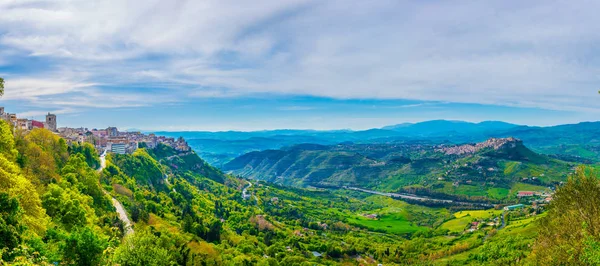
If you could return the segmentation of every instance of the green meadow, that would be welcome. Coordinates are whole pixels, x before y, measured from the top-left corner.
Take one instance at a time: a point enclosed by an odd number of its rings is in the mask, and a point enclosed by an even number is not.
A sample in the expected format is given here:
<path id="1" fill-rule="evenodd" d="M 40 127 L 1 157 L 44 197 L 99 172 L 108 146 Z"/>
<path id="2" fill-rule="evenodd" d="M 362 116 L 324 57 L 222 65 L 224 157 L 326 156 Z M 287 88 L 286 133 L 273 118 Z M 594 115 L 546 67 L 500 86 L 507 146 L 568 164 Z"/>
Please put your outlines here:
<path id="1" fill-rule="evenodd" d="M 396 213 L 392 214 L 387 214 L 383 215 L 377 219 L 371 219 L 361 216 L 357 216 L 347 219 L 348 223 L 361 227 L 366 228 L 370 230 L 395 234 L 403 234 L 410 233 L 427 230 L 429 228 L 416 225 L 413 223 L 407 220 L 405 216 L 400 213 Z"/>

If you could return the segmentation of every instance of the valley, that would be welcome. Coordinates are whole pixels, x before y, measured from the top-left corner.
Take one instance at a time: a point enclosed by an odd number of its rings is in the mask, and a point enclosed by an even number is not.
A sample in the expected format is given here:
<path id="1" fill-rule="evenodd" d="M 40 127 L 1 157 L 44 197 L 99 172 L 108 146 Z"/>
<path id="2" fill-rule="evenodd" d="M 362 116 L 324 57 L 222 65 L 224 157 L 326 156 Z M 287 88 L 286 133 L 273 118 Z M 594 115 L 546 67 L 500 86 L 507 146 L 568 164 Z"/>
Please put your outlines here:
<path id="1" fill-rule="evenodd" d="M 304 0 L 280 1 L 0 0 L 0 266 L 499 266 L 600 266 L 600 72 L 599 1 L 326 1 Z"/>
<path id="2" fill-rule="evenodd" d="M 19 252 L 15 248 L 1 255 L 5 261 L 24 260 L 41 265 L 69 261 L 75 264 L 92 259 L 96 264 L 123 265 L 302 265 L 306 263 L 321 265 L 408 265 L 425 263 L 429 265 L 479 265 L 505 261 L 535 261 L 532 254 L 542 254 L 536 250 L 542 222 L 558 215 L 550 208 L 568 177 L 597 167 L 581 168 L 574 161 L 535 152 L 517 138 L 493 138 L 477 143 L 434 143 L 430 141 L 414 141 L 387 143 L 300 144 L 278 149 L 254 151 L 239 156 L 218 169 L 206 162 L 194 151 L 178 150 L 160 142 L 153 149 L 143 145 L 130 154 L 101 153 L 88 143 L 67 145 L 63 139 L 43 129 L 36 129 L 26 134 L 13 136 L 5 125 L 2 132 L 4 139 L 16 139 L 0 149 L 0 156 L 11 171 L 28 173 L 26 180 L 43 194 L 32 193 L 46 213 L 27 217 L 17 246 L 30 245 L 34 247 L 32 252 Z M 26 215 L 36 208 L 21 199 Z M 66 246 L 88 245 L 92 248 L 74 251 Z M 15 149 L 27 159 L 19 161 L 11 155 Z M 52 168 L 41 167 L 40 160 Z M 79 218 L 71 220 L 75 212 Z M 40 231 L 33 230 L 42 224 Z"/>
<path id="3" fill-rule="evenodd" d="M 522 141 L 513 138 L 497 139 L 492 138 L 485 142 L 461 145 L 445 144 L 440 145 L 422 144 L 342 144 L 330 146 L 310 144 L 297 145 L 279 150 L 269 150 L 242 155 L 223 166 L 223 170 L 243 177 L 291 186 L 305 187 L 310 186 L 327 188 L 352 187 L 387 193 L 409 194 L 449 201 L 483 202 L 490 204 L 516 202 L 518 191 L 527 191 L 550 192 L 573 172 L 577 164 L 536 153 L 527 148 Z"/>

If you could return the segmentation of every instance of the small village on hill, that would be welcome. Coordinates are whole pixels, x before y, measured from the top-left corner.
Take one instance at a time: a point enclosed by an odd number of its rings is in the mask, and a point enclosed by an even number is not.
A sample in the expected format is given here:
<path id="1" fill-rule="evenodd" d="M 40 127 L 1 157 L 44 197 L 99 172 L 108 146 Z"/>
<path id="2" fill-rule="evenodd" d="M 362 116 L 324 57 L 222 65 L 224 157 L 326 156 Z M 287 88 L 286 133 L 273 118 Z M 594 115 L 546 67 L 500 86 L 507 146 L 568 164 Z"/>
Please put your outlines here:
<path id="1" fill-rule="evenodd" d="M 39 121 L 31 119 L 19 118 L 17 114 L 5 112 L 5 108 L 0 106 L 0 119 L 4 120 L 13 126 L 16 130 L 29 131 L 39 128 L 44 128 L 58 135 L 64 139 L 69 143 L 90 143 L 100 152 L 106 151 L 118 154 L 130 154 L 140 147 L 154 148 L 159 144 L 163 144 L 172 147 L 178 151 L 183 152 L 189 152 L 191 149 L 186 141 L 182 138 L 177 139 L 163 136 L 157 136 L 154 134 L 146 134 L 139 132 L 121 132 L 115 127 L 109 127 L 105 129 L 72 128 L 68 127 L 58 127 L 56 114 L 47 113 L 45 121 Z"/>

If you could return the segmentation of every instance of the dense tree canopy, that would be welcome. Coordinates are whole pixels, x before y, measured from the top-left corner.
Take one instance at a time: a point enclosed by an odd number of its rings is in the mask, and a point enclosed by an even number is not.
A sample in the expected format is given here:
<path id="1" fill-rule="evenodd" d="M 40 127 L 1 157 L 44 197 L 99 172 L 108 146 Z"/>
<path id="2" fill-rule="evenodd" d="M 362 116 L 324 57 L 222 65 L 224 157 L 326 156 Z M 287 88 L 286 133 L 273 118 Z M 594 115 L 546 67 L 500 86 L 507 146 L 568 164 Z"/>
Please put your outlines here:
<path id="1" fill-rule="evenodd" d="M 21 234 L 24 230 L 24 229 L 20 222 L 21 215 L 18 201 L 16 199 L 12 198 L 6 193 L 0 193 L 0 250 L 5 249 L 10 250 L 16 248 L 21 242 Z M 1 259 L 10 259 L 11 254 L 7 253 L 2 255 Z"/>
<path id="2" fill-rule="evenodd" d="M 535 259 L 542 265 L 589 265 L 588 260 L 598 261 L 599 257 L 600 235 L 600 180 L 597 172 L 590 168 L 580 167 L 564 186 L 560 187 L 554 196 L 548 216 L 540 223 L 539 236 L 534 248 Z"/>
<path id="3" fill-rule="evenodd" d="M 300 189 L 254 181 L 250 187 L 249 181 L 228 175 L 207 164 L 194 153 L 181 152 L 162 144 L 156 149 L 141 148 L 133 154 L 108 156 L 106 168 L 98 172 L 100 164 L 98 153 L 92 145 L 67 144 L 63 139 L 43 129 L 14 133 L 6 122 L 0 120 L 0 263 L 28 265 L 338 265 L 404 265 L 408 264 L 491 265 L 517 265 L 526 263 L 575 265 L 582 264 L 594 265 L 600 263 L 600 210 L 600 186 L 594 172 L 588 168 L 581 168 L 556 194 L 550 211 L 540 226 L 539 239 L 531 250 L 537 233 L 534 221 L 519 227 L 519 221 L 536 220 L 540 211 L 529 208 L 506 215 L 509 228 L 501 229 L 494 221 L 500 219 L 502 210 L 465 210 L 466 215 L 440 207 L 430 207 L 412 204 L 387 197 L 346 190 Z M 113 205 L 113 200 L 120 202 L 135 231 L 127 236 L 124 224 Z M 470 231 L 477 214 L 487 215 L 480 229 Z M 456 226 L 445 226 L 459 221 Z"/>
<path id="4" fill-rule="evenodd" d="M 168 248 L 164 247 L 165 243 L 159 238 L 150 232 L 146 231 L 140 231 L 130 237 L 125 239 L 125 243 L 115 250 L 113 261 L 121 266 L 133 266 L 142 265 L 153 266 L 172 265 L 174 262 Z"/>

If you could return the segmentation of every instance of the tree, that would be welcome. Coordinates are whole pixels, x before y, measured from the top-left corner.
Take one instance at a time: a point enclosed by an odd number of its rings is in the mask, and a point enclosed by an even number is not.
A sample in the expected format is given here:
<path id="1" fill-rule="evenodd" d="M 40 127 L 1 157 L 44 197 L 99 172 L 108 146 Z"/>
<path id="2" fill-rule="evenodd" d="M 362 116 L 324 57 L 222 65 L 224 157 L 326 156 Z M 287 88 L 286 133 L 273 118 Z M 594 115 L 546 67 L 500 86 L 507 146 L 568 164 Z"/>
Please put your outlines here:
<path id="1" fill-rule="evenodd" d="M 113 259 L 114 263 L 124 266 L 145 265 L 149 266 L 172 265 L 174 262 L 170 251 L 160 245 L 160 239 L 148 231 L 136 231 L 136 233 L 127 237 L 122 245 L 119 246 L 115 251 Z"/>
<path id="2" fill-rule="evenodd" d="M 72 234 L 67 238 L 63 247 L 63 257 L 70 264 L 86 266 L 98 265 L 104 250 L 108 245 L 107 241 L 101 238 L 91 229 L 85 226 L 84 228 Z"/>
<path id="3" fill-rule="evenodd" d="M 3 96 L 4 92 L 4 79 L 0 77 L 0 97 Z"/>
<path id="4" fill-rule="evenodd" d="M 519 261 L 526 257 L 529 247 L 530 242 L 526 239 L 520 236 L 514 237 L 510 236 L 499 240 L 491 241 L 486 242 L 479 250 L 477 253 L 471 254 L 469 259 L 483 265 L 517 265 Z"/>
<path id="5" fill-rule="evenodd" d="M 0 154 L 3 154 L 7 159 L 11 160 L 15 160 L 18 156 L 18 152 L 15 146 L 15 140 L 11 130 L 10 126 L 6 121 L 0 120 Z"/>
<path id="6" fill-rule="evenodd" d="M 88 217 L 92 220 L 92 210 L 88 211 L 86 209 L 87 206 L 86 197 L 68 188 L 64 189 L 57 185 L 53 184 L 48 186 L 48 190 L 42 197 L 42 203 L 47 212 L 55 221 L 59 221 L 64 225 L 65 229 L 70 230 L 77 227 L 82 227 L 86 225 L 88 221 Z"/>
<path id="7" fill-rule="evenodd" d="M 533 258 L 541 265 L 587 265 L 589 260 L 597 256 L 589 252 L 600 242 L 600 200 L 600 181 L 597 174 L 593 169 L 586 167 L 580 167 L 564 186 L 560 187 L 555 194 L 548 214 L 541 222 L 539 228 L 539 236 L 534 246 L 533 253 Z"/>
<path id="8" fill-rule="evenodd" d="M 29 229 L 33 229 L 37 233 L 43 233 L 46 229 L 46 215 L 44 210 L 41 205 L 41 201 L 34 185 L 22 174 L 21 170 L 15 161 L 18 154 L 12 134 L 8 124 L 4 121 L 0 120 L 0 191 L 7 192 L 12 197 L 18 200 L 20 206 L 24 212 L 22 220 Z"/>
<path id="9" fill-rule="evenodd" d="M 1 253 L 0 261 L 3 259 L 12 259 L 10 251 L 15 248 L 20 244 L 21 240 L 20 234 L 23 232 L 23 228 L 20 223 L 20 210 L 18 201 L 14 198 L 10 198 L 7 193 L 0 193 L 0 250 L 7 248 L 10 253 Z"/>
<path id="10" fill-rule="evenodd" d="M 74 145 L 69 146 L 69 152 L 71 155 L 74 154 L 81 154 L 85 156 L 85 160 L 86 162 L 91 168 L 96 169 L 100 168 L 101 164 L 100 161 L 99 156 L 93 145 L 89 143 L 84 143 L 80 145 L 76 143 L 72 144 Z"/>
<path id="11" fill-rule="evenodd" d="M 19 152 L 23 154 L 26 158 L 25 163 L 25 172 L 38 178 L 35 183 L 41 183 L 45 185 L 60 180 L 60 176 L 57 170 L 63 167 L 69 157 L 67 144 L 62 138 L 45 129 L 40 129 L 36 128 L 25 136 L 23 146 L 21 146 Z"/>

